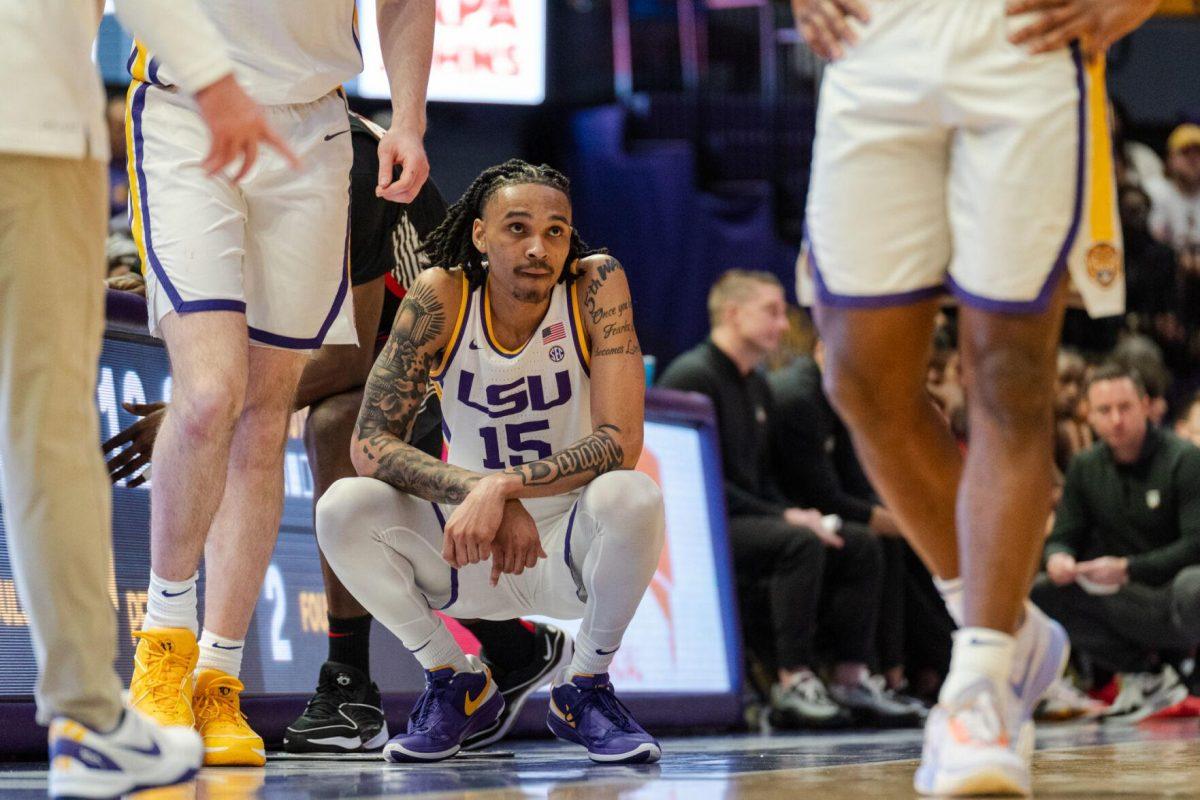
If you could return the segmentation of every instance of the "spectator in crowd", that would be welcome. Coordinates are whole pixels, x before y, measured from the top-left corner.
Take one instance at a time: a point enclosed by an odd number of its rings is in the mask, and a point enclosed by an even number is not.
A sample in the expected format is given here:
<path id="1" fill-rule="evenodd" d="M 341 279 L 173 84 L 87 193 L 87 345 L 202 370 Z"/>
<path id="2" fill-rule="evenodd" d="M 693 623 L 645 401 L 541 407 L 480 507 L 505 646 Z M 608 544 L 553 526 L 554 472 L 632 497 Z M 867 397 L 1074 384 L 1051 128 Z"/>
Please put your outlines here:
<path id="1" fill-rule="evenodd" d="M 947 423 L 960 447 L 965 447 L 967 435 L 967 419 L 965 391 L 961 380 L 960 359 L 957 347 L 955 324 L 945 313 L 940 313 L 934 332 L 930 361 L 927 373 L 926 386 L 930 398 Z"/>
<path id="2" fill-rule="evenodd" d="M 1200 124 L 1186 123 L 1176 128 L 1168 139 L 1166 172 L 1163 180 L 1148 182 L 1146 188 L 1152 200 L 1152 208 L 1149 221 L 1151 230 L 1157 238 L 1175 248 L 1185 269 L 1200 270 Z"/>
<path id="3" fill-rule="evenodd" d="M 1176 421 L 1175 428 L 1176 435 L 1200 447 L 1200 392 L 1193 395 L 1183 408 Z"/>
<path id="4" fill-rule="evenodd" d="M 129 196 L 129 181 L 127 167 L 127 149 L 125 125 L 126 105 L 124 94 L 108 97 L 106 108 L 106 120 L 108 124 L 111 156 L 108 168 L 109 182 L 109 218 L 119 220 L 122 226 L 128 230 L 127 216 Z"/>
<path id="5" fill-rule="evenodd" d="M 1087 375 L 1087 364 L 1078 352 L 1068 349 L 1061 349 L 1058 356 L 1056 383 L 1055 424 L 1055 462 L 1060 472 L 1065 473 L 1073 456 L 1091 446 L 1094 441 L 1093 433 L 1087 422 L 1087 407 L 1084 400 L 1083 391 Z"/>
<path id="6" fill-rule="evenodd" d="M 1148 400 L 1148 415 L 1150 423 L 1155 426 L 1161 425 L 1166 417 L 1168 406 L 1166 398 L 1172 382 L 1172 375 L 1165 362 L 1161 348 L 1149 337 L 1135 334 L 1126 336 L 1111 353 L 1111 359 L 1128 370 L 1137 374 L 1145 390 Z"/>
<path id="7" fill-rule="evenodd" d="M 827 725 L 845 722 L 848 708 L 874 718 L 909 719 L 912 710 L 887 699 L 871 681 L 867 665 L 873 654 L 876 622 L 882 578 L 882 557 L 877 539 L 864 527 L 842 527 L 823 518 L 818 510 L 790 505 L 775 483 L 771 469 L 772 394 L 761 367 L 768 354 L 775 350 L 788 327 L 783 289 L 776 277 L 768 273 L 730 270 L 715 283 L 708 297 L 711 337 L 674 361 L 662 375 L 659 386 L 703 393 L 713 400 L 718 420 L 732 551 L 744 609 L 759 581 L 766 580 L 777 681 L 770 689 L 772 716 L 780 725 Z M 831 693 L 814 671 L 817 666 L 816 643 L 818 624 L 836 633 L 832 640 L 834 666 Z"/>
<path id="8" fill-rule="evenodd" d="M 817 508 L 823 515 L 835 514 L 843 520 L 843 533 L 857 528 L 878 536 L 883 555 L 884 572 L 877 628 L 875 664 L 885 680 L 886 694 L 892 699 L 923 711 L 923 704 L 906 694 L 908 683 L 905 674 L 906 652 L 910 651 L 907 595 L 926 586 L 928 631 L 942 640 L 938 649 L 948 654 L 953 624 L 940 601 L 927 571 L 913 558 L 917 574 L 909 576 L 909 550 L 891 513 L 881 504 L 860 465 L 847 430 L 828 401 L 821 384 L 824 348 L 818 339 L 812 357 L 800 357 L 770 374 L 769 381 L 775 403 L 773 426 L 774 463 L 778 485 L 793 506 Z M 930 665 L 928 659 L 921 659 L 922 666 Z"/>
<path id="9" fill-rule="evenodd" d="M 1126 314 L 1130 329 L 1151 334 L 1166 350 L 1184 340 L 1179 321 L 1176 294 L 1178 265 L 1174 250 L 1151 235 L 1149 224 L 1152 200 L 1143 188 L 1135 186 L 1127 186 L 1120 189 L 1119 204 L 1125 251 L 1127 285 Z"/>
<path id="10" fill-rule="evenodd" d="M 1128 115 L 1122 105 L 1114 99 L 1110 99 L 1110 123 L 1112 132 L 1117 181 L 1123 187 L 1131 186 L 1140 187 L 1163 177 L 1164 167 L 1162 160 L 1150 146 L 1138 141 L 1127 138 Z"/>
<path id="11" fill-rule="evenodd" d="M 1121 674 L 1121 693 L 1105 715 L 1136 721 L 1185 699 L 1187 692 L 1174 668 L 1157 660 L 1171 651 L 1186 651 L 1200 641 L 1200 486 L 1200 449 L 1149 423 L 1150 400 L 1137 372 L 1114 362 L 1097 369 L 1088 383 L 1089 420 L 1101 441 L 1072 460 L 1046 551 L 1046 572 L 1036 580 L 1032 594 L 1034 602 L 1068 629 L 1076 651 L 1100 666 Z"/>

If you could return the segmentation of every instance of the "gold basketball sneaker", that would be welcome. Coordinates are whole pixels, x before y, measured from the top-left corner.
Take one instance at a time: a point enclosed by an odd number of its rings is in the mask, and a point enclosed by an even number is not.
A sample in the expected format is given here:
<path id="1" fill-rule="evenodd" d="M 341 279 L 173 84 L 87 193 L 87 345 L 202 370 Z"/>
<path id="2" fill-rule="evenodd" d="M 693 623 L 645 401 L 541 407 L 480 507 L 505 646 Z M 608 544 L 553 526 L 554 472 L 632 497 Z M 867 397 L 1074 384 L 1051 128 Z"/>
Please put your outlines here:
<path id="1" fill-rule="evenodd" d="M 130 705 L 163 725 L 194 726 L 193 703 L 193 674 L 198 658 L 198 648 L 195 635 L 186 628 L 154 628 L 133 633 L 139 641 L 135 654 L 134 670 L 130 685 Z"/>
<path id="2" fill-rule="evenodd" d="M 263 766 L 266 762 L 264 741 L 249 725 L 244 714 L 240 710 L 240 692 L 245 688 L 240 680 L 222 671 L 214 669 L 202 669 L 196 674 L 193 707 L 197 729 L 203 738 L 205 750 L 204 765 L 209 766 L 233 765 L 240 766 Z"/>

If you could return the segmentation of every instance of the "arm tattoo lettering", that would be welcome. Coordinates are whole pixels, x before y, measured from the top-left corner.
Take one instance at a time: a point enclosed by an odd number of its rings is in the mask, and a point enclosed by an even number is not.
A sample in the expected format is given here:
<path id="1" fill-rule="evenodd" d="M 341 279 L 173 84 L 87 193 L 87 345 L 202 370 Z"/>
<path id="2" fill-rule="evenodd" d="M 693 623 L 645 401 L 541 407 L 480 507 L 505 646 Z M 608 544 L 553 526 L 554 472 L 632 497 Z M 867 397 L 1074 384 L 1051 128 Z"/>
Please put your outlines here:
<path id="1" fill-rule="evenodd" d="M 440 502 L 460 502 L 478 479 L 467 471 L 447 465 L 420 452 L 407 443 L 413 424 L 427 392 L 428 379 L 438 353 L 429 351 L 428 345 L 442 334 L 446 326 L 445 312 L 435 292 L 428 286 L 418 283 L 407 294 L 399 310 L 388 341 L 368 376 L 356 431 L 357 445 L 369 461 L 377 462 L 374 477 L 419 497 Z"/>
<path id="2" fill-rule="evenodd" d="M 515 467 L 511 471 L 519 475 L 524 485 L 529 486 L 547 485 L 572 476 L 590 474 L 593 478 L 620 467 L 624 458 L 623 449 L 614 435 L 621 432 L 617 426 L 603 423 L 594 433 L 580 440 L 570 447 L 545 459 Z"/>

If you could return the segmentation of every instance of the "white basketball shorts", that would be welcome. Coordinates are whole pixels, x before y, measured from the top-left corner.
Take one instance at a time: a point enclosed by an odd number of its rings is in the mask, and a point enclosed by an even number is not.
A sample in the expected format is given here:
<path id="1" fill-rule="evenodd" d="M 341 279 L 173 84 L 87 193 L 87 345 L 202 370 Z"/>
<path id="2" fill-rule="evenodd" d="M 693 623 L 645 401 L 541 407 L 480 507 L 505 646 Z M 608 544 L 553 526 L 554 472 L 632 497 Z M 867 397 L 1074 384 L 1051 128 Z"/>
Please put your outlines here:
<path id="1" fill-rule="evenodd" d="M 1005 38 L 1026 19 L 1005 17 L 1003 0 L 870 0 L 871 22 L 860 27 L 860 41 L 826 70 L 819 100 L 817 130 L 806 218 L 807 244 L 798 268 L 800 298 L 836 307 L 865 308 L 909 304 L 950 290 L 961 302 L 990 311 L 1022 313 L 1043 311 L 1067 269 L 1094 317 L 1123 311 L 1124 282 L 1101 61 L 1087 66 L 1076 48 L 1032 56 Z"/>
<path id="2" fill-rule="evenodd" d="M 159 336 L 159 321 L 169 312 L 232 311 L 245 313 L 251 344 L 308 351 L 329 344 L 356 344 L 348 264 L 348 209 L 349 173 L 353 156 L 345 100 L 337 91 L 311 103 L 265 107 L 266 118 L 302 161 L 302 168 L 294 171 L 278 153 L 263 146 L 250 173 L 235 185 L 225 177 L 208 178 L 200 166 L 209 149 L 209 134 L 191 97 L 172 89 L 134 80 L 128 92 L 126 126 L 131 193 L 130 217 L 145 272 L 150 330 Z"/>

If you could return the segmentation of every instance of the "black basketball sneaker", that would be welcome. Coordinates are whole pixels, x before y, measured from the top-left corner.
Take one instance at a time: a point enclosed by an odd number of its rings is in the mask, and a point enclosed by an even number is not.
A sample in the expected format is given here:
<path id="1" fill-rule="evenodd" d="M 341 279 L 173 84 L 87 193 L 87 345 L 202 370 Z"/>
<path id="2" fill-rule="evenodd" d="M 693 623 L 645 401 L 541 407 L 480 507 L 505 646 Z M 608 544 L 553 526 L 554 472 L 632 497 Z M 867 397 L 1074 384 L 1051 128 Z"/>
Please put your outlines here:
<path id="1" fill-rule="evenodd" d="M 548 624 L 534 623 L 535 644 L 533 658 L 527 665 L 504 672 L 499 671 L 487 658 L 486 652 L 480 652 L 480 658 L 489 668 L 504 700 L 504 710 L 493 725 L 467 738 L 462 745 L 463 750 L 480 749 L 503 738 L 509 731 L 519 715 L 520 710 L 533 692 L 549 683 L 557 672 L 570 663 L 573 655 L 573 640 L 565 631 Z"/>
<path id="2" fill-rule="evenodd" d="M 322 665 L 317 689 L 301 716 L 286 729 L 282 749 L 294 753 L 340 753 L 379 750 L 389 739 L 378 687 L 361 671 L 349 665 L 328 661 Z"/>

